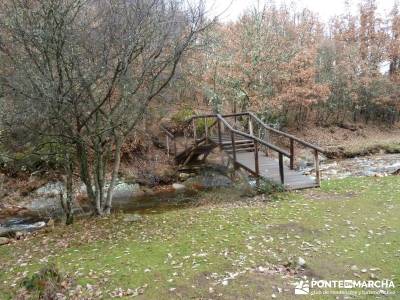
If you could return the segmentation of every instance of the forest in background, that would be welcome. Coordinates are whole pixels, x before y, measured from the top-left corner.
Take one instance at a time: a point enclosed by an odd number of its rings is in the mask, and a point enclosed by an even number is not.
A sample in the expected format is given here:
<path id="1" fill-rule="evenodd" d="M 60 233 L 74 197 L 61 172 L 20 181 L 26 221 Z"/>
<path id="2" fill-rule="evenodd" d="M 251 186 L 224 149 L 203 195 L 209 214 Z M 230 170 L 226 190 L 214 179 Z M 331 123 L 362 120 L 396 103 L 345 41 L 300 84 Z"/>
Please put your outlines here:
<path id="1" fill-rule="evenodd" d="M 219 22 L 201 37 L 206 41 L 204 47 L 193 52 L 183 60 L 173 85 L 175 97 L 183 104 L 193 99 L 197 99 L 198 103 L 214 110 L 233 111 L 254 110 L 266 121 L 279 127 L 300 128 L 306 124 L 321 126 L 341 124 L 345 122 L 371 122 L 392 125 L 399 120 L 400 72 L 400 18 L 398 3 L 387 16 L 378 15 L 376 0 L 360 1 L 358 14 L 351 14 L 349 5 L 347 13 L 336 16 L 327 23 L 322 22 L 314 12 L 307 10 L 297 11 L 287 6 L 266 5 L 261 8 L 250 9 L 237 21 L 225 24 Z"/>

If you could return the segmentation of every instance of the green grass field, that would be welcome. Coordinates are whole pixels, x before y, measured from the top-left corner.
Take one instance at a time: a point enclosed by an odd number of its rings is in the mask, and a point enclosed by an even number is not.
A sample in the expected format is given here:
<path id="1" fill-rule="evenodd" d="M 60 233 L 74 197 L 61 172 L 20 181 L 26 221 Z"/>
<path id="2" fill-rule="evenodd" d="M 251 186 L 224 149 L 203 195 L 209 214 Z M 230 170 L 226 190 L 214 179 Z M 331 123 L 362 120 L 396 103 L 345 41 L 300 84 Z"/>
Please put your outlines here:
<path id="1" fill-rule="evenodd" d="M 254 299 L 335 299 L 337 296 L 295 296 L 293 283 L 302 277 L 330 280 L 349 279 L 361 280 L 373 278 L 394 280 L 396 296 L 378 296 L 387 299 L 400 299 L 400 176 L 380 178 L 359 178 L 324 182 L 321 189 L 276 194 L 269 201 L 262 201 L 260 196 L 252 200 L 241 198 L 231 190 L 221 190 L 203 194 L 200 198 L 205 205 L 145 214 L 142 221 L 134 223 L 123 222 L 123 214 L 116 214 L 108 218 L 79 221 L 70 227 L 58 226 L 50 232 L 42 232 L 10 245 L 0 247 L 0 299 L 13 298 L 21 288 L 21 281 L 50 263 L 55 263 L 59 270 L 74 280 L 66 289 L 72 299 L 108 299 L 114 296 L 129 294 L 138 299 Z M 296 266 L 299 256 L 305 260 L 306 266 L 303 271 Z M 357 300 L 368 297 L 358 295 Z M 368 296 L 374 300 L 377 296 Z"/>

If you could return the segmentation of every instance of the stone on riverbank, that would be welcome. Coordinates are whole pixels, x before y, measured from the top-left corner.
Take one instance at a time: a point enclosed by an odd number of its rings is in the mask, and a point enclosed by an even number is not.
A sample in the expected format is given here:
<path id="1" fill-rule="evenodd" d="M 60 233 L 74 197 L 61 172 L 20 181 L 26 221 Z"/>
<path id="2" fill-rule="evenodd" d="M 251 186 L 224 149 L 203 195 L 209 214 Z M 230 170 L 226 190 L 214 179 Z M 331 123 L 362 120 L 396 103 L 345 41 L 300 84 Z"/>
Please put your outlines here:
<path id="1" fill-rule="evenodd" d="M 3 245 L 9 244 L 10 243 L 10 239 L 5 237 L 0 237 L 0 246 Z"/>
<path id="2" fill-rule="evenodd" d="M 182 184 L 178 183 L 174 183 L 172 186 L 176 192 L 182 192 L 186 190 L 186 186 Z"/>
<path id="3" fill-rule="evenodd" d="M 233 183 L 231 179 L 226 176 L 217 174 L 211 174 L 209 175 L 200 175 L 189 179 L 185 182 L 185 186 L 194 188 L 195 189 L 207 189 L 212 188 L 229 187 L 233 185 Z"/>

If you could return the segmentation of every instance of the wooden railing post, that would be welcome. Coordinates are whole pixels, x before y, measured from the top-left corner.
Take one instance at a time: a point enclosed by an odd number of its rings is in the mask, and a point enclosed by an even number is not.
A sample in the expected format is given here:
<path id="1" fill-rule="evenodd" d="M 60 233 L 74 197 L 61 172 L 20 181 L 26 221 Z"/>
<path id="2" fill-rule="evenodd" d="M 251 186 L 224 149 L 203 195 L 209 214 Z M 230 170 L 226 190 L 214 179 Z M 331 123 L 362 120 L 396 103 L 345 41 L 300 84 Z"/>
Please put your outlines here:
<path id="1" fill-rule="evenodd" d="M 254 142 L 254 146 L 255 152 L 254 150 L 255 162 L 255 170 L 256 176 L 259 176 L 260 175 L 259 166 L 259 148 L 258 143 L 255 139 Z"/>
<path id="2" fill-rule="evenodd" d="M 293 170 L 294 168 L 294 141 L 291 137 L 290 139 L 290 169 Z"/>
<path id="3" fill-rule="evenodd" d="M 220 146 L 222 147 L 222 137 L 221 122 L 219 118 L 217 119 L 218 125 L 218 141 Z"/>
<path id="4" fill-rule="evenodd" d="M 283 158 L 283 154 L 281 153 L 279 153 L 279 169 L 280 179 L 282 186 L 285 182 L 284 177 L 284 173 Z"/>
<path id="5" fill-rule="evenodd" d="M 249 133 L 250 135 L 254 135 L 253 130 L 253 125 L 252 120 L 250 115 L 249 117 L 248 123 L 249 125 Z"/>
<path id="6" fill-rule="evenodd" d="M 220 154 L 221 163 L 224 164 L 223 145 L 222 147 L 222 135 L 221 122 L 220 117 L 221 116 L 217 115 L 218 139 Z"/>
<path id="7" fill-rule="evenodd" d="M 234 116 L 234 128 L 236 127 L 237 119 L 237 114 L 236 116 L 237 110 L 237 105 L 235 100 L 234 105 L 234 110 L 233 108 L 234 112 L 233 110 Z"/>
<path id="8" fill-rule="evenodd" d="M 316 175 L 316 182 L 319 187 L 320 184 L 320 166 L 319 161 L 318 150 L 314 150 L 315 163 Z"/>
<path id="9" fill-rule="evenodd" d="M 236 151 L 235 138 L 234 133 L 235 132 L 231 131 L 231 135 L 232 149 L 234 169 L 236 170 L 237 166 Z"/>
<path id="10" fill-rule="evenodd" d="M 270 134 L 269 130 L 266 130 L 265 139 L 267 143 L 270 143 Z M 266 156 L 270 156 L 270 150 L 268 147 L 266 150 Z"/>

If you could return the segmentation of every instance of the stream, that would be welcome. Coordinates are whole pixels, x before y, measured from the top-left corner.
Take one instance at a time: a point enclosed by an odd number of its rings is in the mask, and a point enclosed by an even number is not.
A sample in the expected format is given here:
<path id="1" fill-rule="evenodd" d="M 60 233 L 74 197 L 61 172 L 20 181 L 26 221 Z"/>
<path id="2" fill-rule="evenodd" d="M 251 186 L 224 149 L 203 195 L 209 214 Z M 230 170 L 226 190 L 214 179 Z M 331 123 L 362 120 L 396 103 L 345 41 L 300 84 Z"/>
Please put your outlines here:
<path id="1" fill-rule="evenodd" d="M 178 206 L 190 201 L 197 192 L 179 183 L 169 186 L 160 187 L 154 190 L 142 191 L 138 184 L 130 184 L 122 182 L 117 185 L 114 198 L 114 209 L 126 212 L 136 212 L 164 206 Z M 352 176 L 360 177 L 369 176 L 387 176 L 393 174 L 399 174 L 400 170 L 400 154 L 379 154 L 375 155 L 337 160 L 325 160 L 321 162 L 321 176 L 322 180 L 340 179 Z M 59 217 L 62 212 L 58 198 L 56 196 L 61 188 L 62 183 L 49 183 L 33 192 L 34 200 L 25 206 L 35 214 L 28 217 L 18 217 L 14 216 L 0 221 L 0 236 L 6 236 L 19 231 L 30 232 L 40 229 L 46 226 L 45 220 Z M 201 179 L 201 183 L 207 188 L 219 187 L 223 186 L 226 187 L 232 184 L 227 177 L 220 174 L 196 176 Z M 305 175 L 315 176 L 315 169 L 311 162 L 300 169 Z M 81 205 L 77 205 L 76 213 L 82 216 L 85 210 Z M 196 180 L 194 184 L 199 184 Z"/>
<path id="2" fill-rule="evenodd" d="M 322 180 L 341 179 L 349 177 L 360 177 L 383 176 L 391 175 L 400 170 L 400 154 L 378 154 L 368 156 L 337 160 L 326 160 L 322 162 L 320 167 Z M 314 166 L 310 166 L 301 169 L 304 174 L 315 176 L 315 171 Z"/>
<path id="3" fill-rule="evenodd" d="M 43 228 L 46 226 L 46 222 L 42 220 L 38 220 L 27 218 L 29 219 L 21 218 L 11 218 L 6 221 L 2 224 L 0 224 L 0 236 L 11 236 L 18 232 L 24 232 L 26 233 L 35 231 Z"/>

